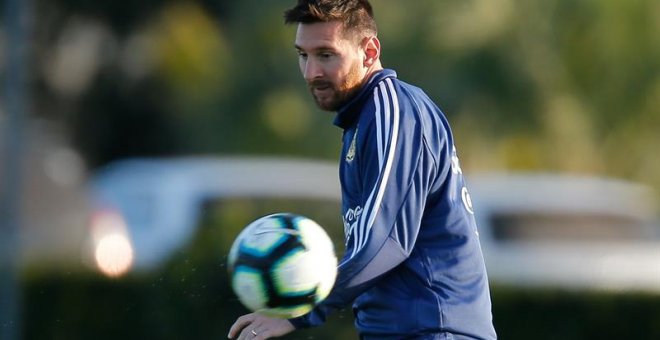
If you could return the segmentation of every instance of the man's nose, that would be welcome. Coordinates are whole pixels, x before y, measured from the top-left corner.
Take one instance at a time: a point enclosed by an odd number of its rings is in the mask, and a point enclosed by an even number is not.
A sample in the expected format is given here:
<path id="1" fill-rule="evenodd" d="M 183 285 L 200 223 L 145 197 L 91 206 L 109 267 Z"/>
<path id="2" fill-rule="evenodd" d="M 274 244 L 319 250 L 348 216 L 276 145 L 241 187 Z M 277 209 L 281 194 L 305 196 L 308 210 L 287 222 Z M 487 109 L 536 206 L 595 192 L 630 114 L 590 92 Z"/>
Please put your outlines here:
<path id="1" fill-rule="evenodd" d="M 322 76 L 322 71 L 320 65 L 311 58 L 309 58 L 303 66 L 303 77 L 304 77 L 306 81 L 311 81 L 318 78 Z"/>

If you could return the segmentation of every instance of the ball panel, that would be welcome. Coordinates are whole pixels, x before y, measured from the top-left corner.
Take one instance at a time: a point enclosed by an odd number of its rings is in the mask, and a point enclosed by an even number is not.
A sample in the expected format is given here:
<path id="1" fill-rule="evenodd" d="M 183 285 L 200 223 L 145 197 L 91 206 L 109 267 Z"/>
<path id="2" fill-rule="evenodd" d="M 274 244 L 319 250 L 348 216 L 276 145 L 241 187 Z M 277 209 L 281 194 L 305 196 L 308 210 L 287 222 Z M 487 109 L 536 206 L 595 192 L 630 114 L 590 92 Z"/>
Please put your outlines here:
<path id="1" fill-rule="evenodd" d="M 294 250 L 280 259 L 273 265 L 272 272 L 272 277 L 275 289 L 280 295 L 294 295 L 298 292 L 303 291 L 310 291 L 315 290 L 318 284 L 318 280 L 315 269 L 309 267 L 308 253 L 304 251 L 300 251 Z"/>
<path id="2" fill-rule="evenodd" d="M 289 237 L 289 234 L 283 231 L 285 227 L 281 219 L 272 218 L 270 219 L 261 219 L 248 226 L 248 232 L 242 240 L 240 247 L 241 247 L 240 251 L 255 256 L 266 256 L 275 248 L 286 241 Z"/>
<path id="3" fill-rule="evenodd" d="M 263 276 L 261 271 L 256 269 L 244 266 L 237 266 L 233 274 L 232 281 L 232 286 L 240 301 L 250 310 L 257 310 L 262 308 L 267 303 L 268 299 L 266 286 L 262 278 Z"/>
<path id="4" fill-rule="evenodd" d="M 322 227 L 312 220 L 303 218 L 297 224 L 298 228 L 301 232 L 302 236 L 302 241 L 310 250 L 306 259 L 307 263 L 302 263 L 301 266 L 312 269 L 314 273 L 309 273 L 316 277 L 318 284 L 316 298 L 316 303 L 320 302 L 328 296 L 334 285 L 336 279 L 338 262 L 334 250 L 334 244 Z"/>

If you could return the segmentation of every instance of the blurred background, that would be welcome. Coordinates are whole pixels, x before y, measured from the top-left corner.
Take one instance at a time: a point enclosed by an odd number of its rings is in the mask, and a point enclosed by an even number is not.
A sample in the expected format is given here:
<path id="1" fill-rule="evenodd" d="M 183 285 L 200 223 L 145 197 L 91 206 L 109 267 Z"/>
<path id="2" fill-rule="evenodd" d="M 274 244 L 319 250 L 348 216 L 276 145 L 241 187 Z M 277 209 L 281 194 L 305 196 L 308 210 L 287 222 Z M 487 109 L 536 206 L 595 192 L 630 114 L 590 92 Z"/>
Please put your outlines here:
<path id="1" fill-rule="evenodd" d="M 333 114 L 318 111 L 300 77 L 293 41 L 296 26 L 283 26 L 282 13 L 296 1 L 160 0 L 114 2 L 81 0 L 5 0 L 0 11 L 0 73 L 2 80 L 0 99 L 0 339 L 223 339 L 234 319 L 246 312 L 230 290 L 225 265 L 229 245 L 244 225 L 270 212 L 292 211 L 310 216 L 327 228 L 341 252 L 343 246 L 335 170 L 342 132 L 332 125 Z M 439 104 L 451 123 L 464 172 L 470 185 L 491 275 L 495 326 L 502 339 L 660 339 L 660 250 L 657 193 L 660 189 L 660 14 L 660 2 L 652 0 L 511 0 L 415 1 L 373 0 L 385 67 L 396 69 L 401 80 L 420 86 Z M 355 339 L 351 311 L 341 311 L 324 328 L 292 334 L 291 339 Z M 523 257 L 539 262 L 517 263 Z"/>

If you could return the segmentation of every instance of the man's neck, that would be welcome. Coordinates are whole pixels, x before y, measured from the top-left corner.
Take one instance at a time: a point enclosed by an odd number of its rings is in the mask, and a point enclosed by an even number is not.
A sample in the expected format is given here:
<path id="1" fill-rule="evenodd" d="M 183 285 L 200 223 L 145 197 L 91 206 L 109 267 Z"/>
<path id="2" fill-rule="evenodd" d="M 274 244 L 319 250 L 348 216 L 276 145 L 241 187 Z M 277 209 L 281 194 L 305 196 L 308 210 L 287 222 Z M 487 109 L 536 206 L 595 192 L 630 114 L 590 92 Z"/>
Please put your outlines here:
<path id="1" fill-rule="evenodd" d="M 379 59 L 378 61 L 374 62 L 371 66 L 367 71 L 362 81 L 362 86 L 363 86 L 371 79 L 374 74 L 382 70 L 384 70 Z"/>

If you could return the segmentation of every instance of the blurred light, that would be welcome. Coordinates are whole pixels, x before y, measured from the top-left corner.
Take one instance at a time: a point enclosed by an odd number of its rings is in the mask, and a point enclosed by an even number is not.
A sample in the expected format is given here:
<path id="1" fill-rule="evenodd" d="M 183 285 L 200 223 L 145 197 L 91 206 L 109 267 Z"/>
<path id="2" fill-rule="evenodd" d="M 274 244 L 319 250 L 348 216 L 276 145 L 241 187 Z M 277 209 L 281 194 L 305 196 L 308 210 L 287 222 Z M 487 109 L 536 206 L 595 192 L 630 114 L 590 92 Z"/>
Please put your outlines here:
<path id="1" fill-rule="evenodd" d="M 67 22 L 58 38 L 57 43 L 46 59 L 45 80 L 51 88 L 63 96 L 76 97 L 88 88 L 105 61 L 109 60 L 116 50 L 117 42 L 107 26 L 99 21 L 75 18 Z"/>
<path id="2" fill-rule="evenodd" d="M 133 250 L 129 240 L 125 235 L 117 234 L 104 236 L 96 247 L 95 258 L 99 269 L 106 275 L 112 277 L 118 277 L 128 272 L 133 262 Z"/>
<path id="3" fill-rule="evenodd" d="M 126 225 L 123 219 L 119 213 L 112 211 L 102 211 L 95 214 L 92 220 L 92 232 L 94 240 L 94 256 L 97 268 L 105 275 L 111 277 L 118 277 L 127 273 L 132 267 L 134 258 L 133 253 L 133 247 L 127 232 Z"/>

